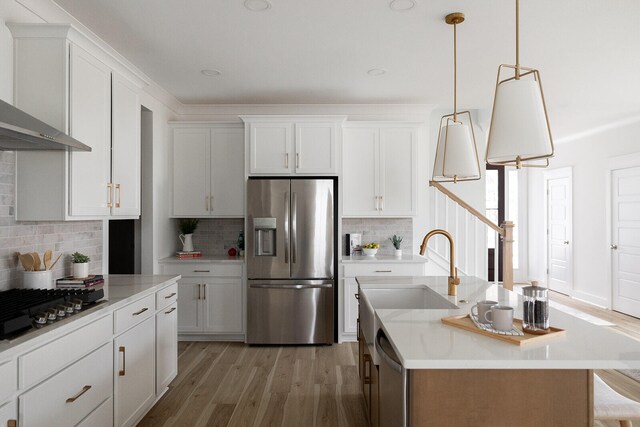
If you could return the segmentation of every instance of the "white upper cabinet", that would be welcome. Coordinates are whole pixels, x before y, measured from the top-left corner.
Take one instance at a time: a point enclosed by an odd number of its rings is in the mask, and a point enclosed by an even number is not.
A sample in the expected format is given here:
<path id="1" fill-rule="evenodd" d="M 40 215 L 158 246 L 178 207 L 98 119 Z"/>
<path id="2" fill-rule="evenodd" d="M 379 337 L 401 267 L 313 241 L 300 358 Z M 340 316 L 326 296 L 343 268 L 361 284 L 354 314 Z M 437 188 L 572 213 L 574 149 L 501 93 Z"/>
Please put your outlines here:
<path id="1" fill-rule="evenodd" d="M 173 138 L 173 217 L 243 217 L 244 211 L 244 134 L 241 124 L 205 124 L 193 126 L 174 122 Z"/>
<path id="2" fill-rule="evenodd" d="M 247 161 L 249 175 L 333 175 L 337 174 L 338 150 L 341 139 L 344 116 L 241 116 L 246 124 L 246 144 L 249 155 Z"/>
<path id="3" fill-rule="evenodd" d="M 360 124 L 345 129 L 343 148 L 343 215 L 354 217 L 380 216 L 397 217 L 414 216 L 417 211 L 417 148 L 420 126 L 415 124 L 388 124 L 383 126 L 370 123 L 366 125 Z"/>
<path id="4" fill-rule="evenodd" d="M 33 220 L 76 220 L 136 217 L 140 215 L 140 106 L 138 94 L 140 80 L 135 75 L 94 45 L 69 25 L 45 24 L 8 24 L 14 38 L 14 100 L 16 106 L 77 139 L 92 148 L 91 152 L 66 151 L 22 152 L 17 153 L 16 196 L 16 219 L 20 221 Z"/>
<path id="5" fill-rule="evenodd" d="M 141 200 L 141 141 L 140 134 L 141 107 L 137 87 L 117 73 L 112 73 L 112 181 L 114 198 L 111 209 L 111 216 L 139 216 Z"/>

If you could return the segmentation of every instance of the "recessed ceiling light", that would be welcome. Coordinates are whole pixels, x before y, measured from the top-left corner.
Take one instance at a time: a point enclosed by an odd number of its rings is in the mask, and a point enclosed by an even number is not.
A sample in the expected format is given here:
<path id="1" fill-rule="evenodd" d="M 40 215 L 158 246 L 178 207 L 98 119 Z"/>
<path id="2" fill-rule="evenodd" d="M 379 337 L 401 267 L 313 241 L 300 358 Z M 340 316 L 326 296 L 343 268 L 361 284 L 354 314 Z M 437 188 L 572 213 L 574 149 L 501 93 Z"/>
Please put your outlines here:
<path id="1" fill-rule="evenodd" d="M 201 69 L 201 74 L 205 75 L 206 76 L 219 76 L 222 74 L 221 71 L 214 69 L 203 69 L 202 71 Z"/>
<path id="2" fill-rule="evenodd" d="M 367 71 L 367 73 L 371 76 L 380 76 L 386 74 L 387 70 L 385 69 L 379 68 L 375 68 Z"/>
<path id="3" fill-rule="evenodd" d="M 251 11 L 265 11 L 271 8 L 271 3 L 267 0 L 245 0 L 244 3 L 245 8 L 246 8 Z"/>
<path id="4" fill-rule="evenodd" d="M 413 9 L 416 5 L 416 4 L 415 0 L 392 0 L 389 5 L 390 8 L 394 11 L 407 11 Z"/>

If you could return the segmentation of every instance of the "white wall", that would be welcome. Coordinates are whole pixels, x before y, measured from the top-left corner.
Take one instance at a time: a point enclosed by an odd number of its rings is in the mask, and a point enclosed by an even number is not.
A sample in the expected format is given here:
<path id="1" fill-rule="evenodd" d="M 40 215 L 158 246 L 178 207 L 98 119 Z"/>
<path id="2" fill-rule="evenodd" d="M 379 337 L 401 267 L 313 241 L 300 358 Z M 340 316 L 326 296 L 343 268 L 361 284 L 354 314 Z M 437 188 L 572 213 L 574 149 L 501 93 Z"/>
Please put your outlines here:
<path id="1" fill-rule="evenodd" d="M 583 136 L 574 140 L 556 145 L 556 155 L 550 162 L 550 168 L 572 167 L 573 173 L 573 296 L 603 306 L 610 307 L 611 295 L 611 285 L 608 278 L 607 264 L 610 253 L 607 231 L 606 210 L 608 202 L 606 198 L 606 159 L 613 157 L 640 152 L 640 119 L 614 128 Z M 544 205 L 545 192 L 544 185 L 544 170 L 530 170 L 529 189 L 529 260 L 530 278 L 546 282 L 545 218 Z"/>

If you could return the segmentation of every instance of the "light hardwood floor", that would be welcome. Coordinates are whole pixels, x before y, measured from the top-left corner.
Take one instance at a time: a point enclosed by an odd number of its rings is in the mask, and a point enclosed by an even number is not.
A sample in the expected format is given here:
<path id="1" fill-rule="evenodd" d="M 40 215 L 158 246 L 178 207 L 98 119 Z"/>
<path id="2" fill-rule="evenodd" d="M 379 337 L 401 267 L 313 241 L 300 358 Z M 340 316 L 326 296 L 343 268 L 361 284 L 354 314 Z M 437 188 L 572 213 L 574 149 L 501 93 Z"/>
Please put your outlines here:
<path id="1" fill-rule="evenodd" d="M 366 426 L 367 422 L 362 394 L 360 390 L 357 369 L 357 344 L 349 343 L 318 347 L 252 347 L 239 343 L 179 342 L 179 376 L 170 384 L 170 389 L 141 422 L 140 426 L 354 426 Z M 614 323 L 612 330 L 640 340 L 640 319 L 592 306 L 552 292 L 551 299 Z M 618 392 L 640 402 L 640 383 L 616 371 L 597 371 L 599 375 Z M 599 426 L 618 427 L 619 423 L 599 423 Z"/>
<path id="2" fill-rule="evenodd" d="M 363 396 L 359 386 L 357 362 L 357 344 L 349 343 L 321 346 L 252 347 L 239 343 L 179 342 L 179 375 L 171 384 L 169 390 L 138 426 L 332 426 L 367 426 Z"/>

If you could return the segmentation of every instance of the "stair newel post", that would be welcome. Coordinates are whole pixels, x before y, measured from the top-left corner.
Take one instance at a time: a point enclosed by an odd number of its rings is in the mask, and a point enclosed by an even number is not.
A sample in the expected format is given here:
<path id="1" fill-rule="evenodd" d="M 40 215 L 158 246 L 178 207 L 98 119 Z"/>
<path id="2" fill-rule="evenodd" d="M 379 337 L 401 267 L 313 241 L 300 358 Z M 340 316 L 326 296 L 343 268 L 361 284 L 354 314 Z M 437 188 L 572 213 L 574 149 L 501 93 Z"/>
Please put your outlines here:
<path id="1" fill-rule="evenodd" d="M 503 262 L 503 287 L 509 290 L 513 290 L 513 242 L 514 244 L 513 235 L 513 231 L 514 225 L 512 221 L 504 221 L 501 226 L 503 230 L 502 240 Z"/>

